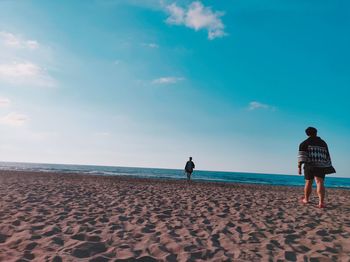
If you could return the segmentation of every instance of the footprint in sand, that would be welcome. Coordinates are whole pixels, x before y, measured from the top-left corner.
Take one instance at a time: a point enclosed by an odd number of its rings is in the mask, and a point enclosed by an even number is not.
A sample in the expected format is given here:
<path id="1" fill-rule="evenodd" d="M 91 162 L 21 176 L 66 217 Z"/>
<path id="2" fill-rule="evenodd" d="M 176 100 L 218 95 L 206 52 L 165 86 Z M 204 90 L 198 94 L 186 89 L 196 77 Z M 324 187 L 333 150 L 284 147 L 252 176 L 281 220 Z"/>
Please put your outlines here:
<path id="1" fill-rule="evenodd" d="M 34 249 L 38 244 L 36 242 L 32 242 L 28 244 L 27 244 L 25 248 L 26 251 L 30 251 Z"/>
<path id="2" fill-rule="evenodd" d="M 87 237 L 87 241 L 92 242 L 100 242 L 101 241 L 101 237 L 97 235 L 92 235 Z"/>
<path id="3" fill-rule="evenodd" d="M 177 255 L 175 254 L 171 254 L 167 255 L 165 259 L 166 259 L 167 262 L 177 262 L 178 260 L 177 259 Z"/>
<path id="4" fill-rule="evenodd" d="M 55 256 L 54 258 L 53 256 L 52 262 L 62 262 L 62 258 L 59 256 Z"/>
<path id="5" fill-rule="evenodd" d="M 106 251 L 107 249 L 106 245 L 104 243 L 100 242 L 85 242 L 77 246 L 72 250 L 72 254 L 74 257 L 81 258 L 85 258 L 90 257 L 95 255 Z"/>
<path id="6" fill-rule="evenodd" d="M 220 247 L 219 235 L 218 234 L 214 234 L 214 236 L 213 234 L 211 238 L 212 244 L 212 245 L 216 247 Z"/>
<path id="7" fill-rule="evenodd" d="M 269 242 L 280 249 L 284 249 L 283 248 L 277 240 L 272 240 Z"/>
<path id="8" fill-rule="evenodd" d="M 329 247 L 325 247 L 327 248 L 323 251 L 329 253 L 338 254 L 340 251 L 341 253 L 341 251 L 335 248 Z"/>
<path id="9" fill-rule="evenodd" d="M 29 260 L 33 260 L 35 257 L 36 256 L 28 251 L 25 251 L 24 255 L 23 256 L 24 259 Z"/>
<path id="10" fill-rule="evenodd" d="M 98 222 L 104 223 L 108 223 L 109 221 L 110 220 L 106 217 L 104 216 L 98 219 L 100 221 Z"/>
<path id="11" fill-rule="evenodd" d="M 0 243 L 5 243 L 8 237 L 7 235 L 1 234 L 0 235 Z"/>
<path id="12" fill-rule="evenodd" d="M 12 225 L 16 226 L 20 226 L 21 222 L 20 220 L 14 220 L 16 221 L 12 222 Z"/>
<path id="13" fill-rule="evenodd" d="M 52 239 L 52 243 L 56 244 L 60 246 L 63 246 L 64 244 L 64 240 L 62 238 L 58 237 L 53 237 Z"/>
<path id="14" fill-rule="evenodd" d="M 79 234 L 72 235 L 71 238 L 72 239 L 81 241 L 85 241 L 86 237 L 87 236 L 83 233 L 77 233 Z"/>
<path id="15" fill-rule="evenodd" d="M 149 262 L 157 262 L 158 260 L 150 256 L 143 256 L 137 259 L 136 260 L 136 261 Z"/>
<path id="16" fill-rule="evenodd" d="M 300 236 L 296 234 L 290 234 L 291 235 L 287 235 L 285 238 L 285 244 L 296 244 L 296 240 L 300 238 Z"/>
<path id="17" fill-rule="evenodd" d="M 42 234 L 45 236 L 52 236 L 56 234 L 61 232 L 61 229 L 55 226 L 51 227 L 50 227 Z"/>
<path id="18" fill-rule="evenodd" d="M 202 250 L 200 251 L 198 251 L 190 253 L 190 258 L 189 260 L 191 261 L 206 260 L 206 252 Z"/>
<path id="19" fill-rule="evenodd" d="M 43 236 L 34 234 L 32 235 L 31 236 L 30 240 L 37 240 L 43 238 L 41 237 Z"/>
<path id="20" fill-rule="evenodd" d="M 33 225 L 31 228 L 32 231 L 41 230 L 45 227 L 45 224 L 40 224 L 38 225 Z"/>
<path id="21" fill-rule="evenodd" d="M 106 262 L 110 261 L 110 259 L 103 256 L 100 256 L 93 258 L 88 261 L 90 262 Z"/>
<path id="22" fill-rule="evenodd" d="M 328 236 L 329 235 L 327 231 L 325 230 L 320 230 L 316 232 L 317 235 L 322 236 Z"/>
<path id="23" fill-rule="evenodd" d="M 302 253 L 305 253 L 311 250 L 311 249 L 303 245 L 302 245 L 298 247 L 298 251 Z"/>
<path id="24" fill-rule="evenodd" d="M 297 261 L 296 253 L 292 251 L 285 251 L 285 259 L 288 261 Z"/>
<path id="25" fill-rule="evenodd" d="M 143 233 L 153 233 L 155 232 L 154 227 L 155 229 L 155 226 L 150 224 L 148 224 L 140 231 Z"/>
<path id="26" fill-rule="evenodd" d="M 267 250 L 272 251 L 274 250 L 274 246 L 271 244 L 267 244 L 266 247 Z"/>
<path id="27" fill-rule="evenodd" d="M 128 217 L 124 216 L 119 216 L 119 220 L 123 222 L 126 221 L 130 220 L 129 219 Z"/>

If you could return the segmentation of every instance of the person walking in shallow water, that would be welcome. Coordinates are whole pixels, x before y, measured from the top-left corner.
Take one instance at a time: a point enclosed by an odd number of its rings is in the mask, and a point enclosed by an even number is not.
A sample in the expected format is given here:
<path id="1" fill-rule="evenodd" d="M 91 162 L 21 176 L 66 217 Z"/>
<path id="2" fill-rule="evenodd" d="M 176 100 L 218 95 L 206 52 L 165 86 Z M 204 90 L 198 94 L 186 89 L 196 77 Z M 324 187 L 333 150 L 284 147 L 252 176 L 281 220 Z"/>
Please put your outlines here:
<path id="1" fill-rule="evenodd" d="M 193 172 L 194 168 L 195 170 L 195 165 L 193 161 L 192 162 L 192 157 L 189 157 L 189 162 L 188 160 L 185 166 L 185 172 L 187 176 L 187 181 L 190 181 L 191 180 L 191 176 Z"/>
<path id="2" fill-rule="evenodd" d="M 318 208 L 325 208 L 325 188 L 324 183 L 325 175 L 328 174 L 335 173 L 336 172 L 332 165 L 327 143 L 319 137 L 317 135 L 317 129 L 313 127 L 308 127 L 305 131 L 308 137 L 306 140 L 301 143 L 299 147 L 298 162 L 298 172 L 300 176 L 302 173 L 302 166 L 304 166 L 304 176 L 305 180 L 304 195 L 301 201 L 303 204 L 307 204 L 311 195 L 313 180 L 316 179 L 317 192 L 319 199 Z"/>

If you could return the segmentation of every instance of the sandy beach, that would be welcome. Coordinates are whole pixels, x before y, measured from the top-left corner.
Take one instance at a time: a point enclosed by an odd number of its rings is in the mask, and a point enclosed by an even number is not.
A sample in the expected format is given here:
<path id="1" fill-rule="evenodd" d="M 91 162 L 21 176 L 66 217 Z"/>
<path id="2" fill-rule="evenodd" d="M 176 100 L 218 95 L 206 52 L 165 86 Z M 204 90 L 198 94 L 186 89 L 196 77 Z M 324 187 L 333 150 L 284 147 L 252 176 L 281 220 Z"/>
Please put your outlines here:
<path id="1" fill-rule="evenodd" d="M 143 179 L 69 174 L 0 171 L 0 261 L 182 261 L 350 261 L 350 191 L 330 189 L 327 192 L 327 209 L 316 209 L 317 199 L 313 193 L 312 203 L 306 206 L 297 202 L 302 193 L 302 188 L 193 182 Z"/>

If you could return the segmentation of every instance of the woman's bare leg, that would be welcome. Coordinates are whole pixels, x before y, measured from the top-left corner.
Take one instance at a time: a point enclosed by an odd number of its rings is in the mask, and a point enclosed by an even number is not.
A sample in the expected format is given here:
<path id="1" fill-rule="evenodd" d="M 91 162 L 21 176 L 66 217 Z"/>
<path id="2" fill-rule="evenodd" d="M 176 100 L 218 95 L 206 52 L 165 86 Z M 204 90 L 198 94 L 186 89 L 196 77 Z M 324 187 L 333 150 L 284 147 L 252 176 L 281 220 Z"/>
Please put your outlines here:
<path id="1" fill-rule="evenodd" d="M 317 188 L 317 192 L 319 199 L 319 206 L 324 205 L 325 191 L 324 183 L 324 179 L 319 177 L 315 177 Z"/>
<path id="2" fill-rule="evenodd" d="M 305 180 L 304 195 L 303 203 L 304 201 L 304 203 L 308 203 L 309 201 L 310 196 L 312 191 L 312 188 L 313 180 Z"/>

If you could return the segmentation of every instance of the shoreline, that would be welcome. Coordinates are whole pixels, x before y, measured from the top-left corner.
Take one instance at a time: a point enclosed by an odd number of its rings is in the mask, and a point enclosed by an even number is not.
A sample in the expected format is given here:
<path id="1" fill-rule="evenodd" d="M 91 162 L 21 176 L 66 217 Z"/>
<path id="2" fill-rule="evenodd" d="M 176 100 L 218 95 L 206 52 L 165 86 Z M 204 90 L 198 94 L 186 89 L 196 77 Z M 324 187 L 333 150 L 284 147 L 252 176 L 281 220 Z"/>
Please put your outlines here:
<path id="1" fill-rule="evenodd" d="M 155 181 L 185 181 L 186 177 L 181 178 L 167 177 L 151 177 L 132 175 L 109 175 L 102 172 L 100 174 L 96 173 L 83 172 L 57 171 L 53 170 L 43 171 L 29 170 L 31 171 L 24 170 L 0 169 L 0 172 L 17 173 L 30 173 L 34 174 L 37 173 L 62 175 L 85 176 L 91 176 L 111 178 L 115 177 L 119 178 L 148 180 Z M 235 185 L 251 185 L 279 187 L 293 187 L 300 188 L 304 187 L 304 184 L 299 185 L 289 184 L 291 185 L 281 184 L 275 184 L 247 182 L 227 181 L 220 181 L 208 179 L 200 178 L 192 178 L 191 182 L 194 183 L 222 184 Z M 326 184 L 327 189 L 331 190 L 335 189 L 344 190 L 350 190 L 350 187 L 346 186 L 331 186 Z M 255 174 L 264 175 L 263 173 L 246 173 L 249 174 Z M 335 177 L 333 178 L 339 179 L 337 178 L 341 179 L 345 177 Z M 297 177 L 292 175 L 282 175 L 286 176 Z M 317 186 L 313 183 L 313 189 Z M 332 179 L 333 176 L 328 176 Z M 215 172 L 214 170 L 209 172 Z M 326 182 L 327 184 L 327 176 L 326 178 Z M 275 175 L 280 175 L 279 173 Z"/>
<path id="2" fill-rule="evenodd" d="M 175 180 L 118 176 L 112 176 L 42 172 L 0 171 L 0 261 L 15 261 L 19 259 L 26 261 L 121 261 L 125 259 L 145 261 L 198 261 L 202 260 L 219 261 L 231 260 L 238 261 L 262 261 L 273 260 L 296 261 L 308 259 L 347 261 L 350 254 L 350 191 L 341 189 L 327 189 L 328 208 L 322 210 L 315 207 L 317 200 L 314 190 L 311 204 L 306 206 L 297 202 L 303 190 L 299 187 L 215 182 L 195 182 L 188 183 L 184 180 Z"/>

